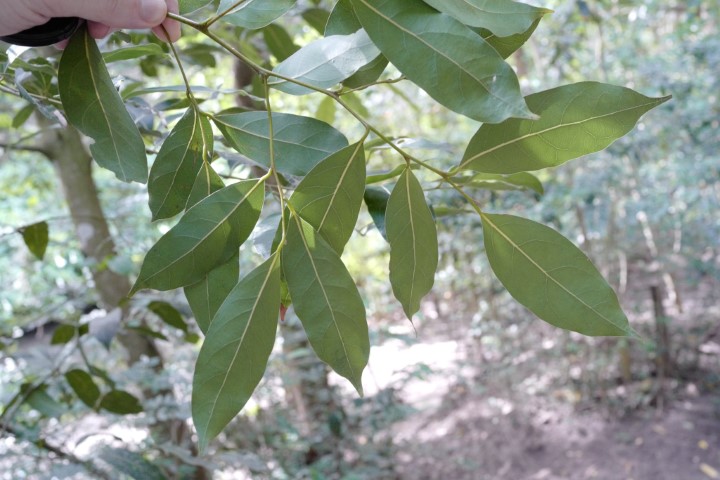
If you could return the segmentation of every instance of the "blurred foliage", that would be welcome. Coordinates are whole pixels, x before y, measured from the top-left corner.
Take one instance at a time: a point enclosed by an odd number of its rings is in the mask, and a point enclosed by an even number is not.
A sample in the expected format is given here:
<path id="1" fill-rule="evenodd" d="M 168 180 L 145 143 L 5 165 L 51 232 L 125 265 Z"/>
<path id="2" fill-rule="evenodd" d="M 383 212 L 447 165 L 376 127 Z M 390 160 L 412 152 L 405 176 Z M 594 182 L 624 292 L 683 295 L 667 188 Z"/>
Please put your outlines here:
<path id="1" fill-rule="evenodd" d="M 718 390 L 718 356 L 700 349 L 717 326 L 720 295 L 720 103 L 720 34 L 720 3 L 693 1 L 546 1 L 555 13 L 545 18 L 525 48 L 511 57 L 526 92 L 596 77 L 658 96 L 672 94 L 674 99 L 605 152 L 540 175 L 546 193 L 478 191 L 477 199 L 498 210 L 516 212 L 551 225 L 574 240 L 603 268 L 645 341 L 631 344 L 632 382 L 623 386 L 619 364 L 624 341 L 590 339 L 547 328 L 514 303 L 493 276 L 485 257 L 474 254 L 482 241 L 479 218 L 437 214 L 439 222 L 440 264 L 435 286 L 414 322 L 420 339 L 452 339 L 461 343 L 473 377 L 456 376 L 476 389 L 557 396 L 576 406 L 599 404 L 613 415 L 649 406 L 658 400 L 652 385 L 656 349 L 649 285 L 663 283 L 663 272 L 673 276 L 680 299 L 667 304 L 673 318 L 676 381 L 693 381 L 706 390 Z M 0 343 L 0 403 L 14 420 L 14 439 L 1 441 L 3 479 L 44 474 L 61 478 L 89 478 L 83 460 L 108 443 L 119 449 L 106 463 L 127 459 L 138 468 L 151 461 L 176 478 L 188 478 L 196 465 L 223 473 L 229 478 L 270 478 L 355 479 L 394 478 L 393 424 L 414 412 L 402 394 L 404 385 L 428 373 L 419 365 L 396 382 L 363 399 L 353 399 L 331 382 L 329 396 L 338 395 L 340 408 L 303 431 L 296 408 L 283 394 L 283 375 L 301 375 L 313 369 L 287 371 L 288 353 L 276 347 L 268 372 L 251 403 L 221 436 L 216 448 L 200 459 L 191 450 L 154 440 L 151 427 L 170 418 L 188 422 L 192 371 L 198 339 L 168 324 L 145 308 L 150 301 L 165 300 L 187 318 L 191 312 L 180 295 L 153 293 L 132 306 L 137 327 L 158 338 L 165 362 L 160 372 L 151 359 L 126 367 L 119 345 L 105 346 L 79 329 L 68 343 L 32 349 L 19 337 L 51 321 L 75 327 L 88 323 L 96 297 L 51 165 L 35 153 L 1 149 L 0 154 Z M 375 122 L 398 138 L 442 131 L 443 143 L 430 144 L 408 137 L 434 166 L 455 165 L 458 148 L 470 138 L 477 124 L 452 116 L 421 93 L 389 86 L 356 93 Z M 99 171 L 94 174 L 119 252 L 107 267 L 122 274 L 136 273 L 143 254 L 174 221 L 148 224 L 147 199 L 140 188 L 115 181 L 111 174 Z M 386 283 L 387 247 L 364 210 L 360 223 L 368 226 L 353 237 L 344 259 L 363 292 L 371 324 L 373 346 L 397 339 L 391 329 L 408 321 L 399 312 Z M 177 117 L 177 106 L 160 92 L 138 92 L 141 77 L 182 84 L 167 55 L 156 52 L 129 68 L 118 65 L 121 93 L 133 103 L 135 120 L 146 120 L 148 131 Z M 162 392 L 143 402 L 144 414 L 127 418 L 90 410 L 81 403 L 61 375 L 75 366 L 90 370 L 103 391 Z M 192 83 L 234 90 L 231 61 L 197 35 L 188 34 L 178 43 Z M 29 102 L 0 94 L 0 139 L 5 145 L 21 141 L 38 128 L 32 117 L 23 119 Z M 42 264 L 27 250 L 18 229 L 41 221 L 48 221 L 51 239 Z M 277 97 L 277 106 L 313 115 L 324 106 L 317 97 Z M 282 24 L 299 43 L 318 37 L 317 33 L 293 14 Z M 432 205 L 463 209 L 465 205 L 453 191 L 438 189 L 428 192 Z M 261 38 L 233 29 L 223 35 L 267 55 Z M 219 160 L 222 174 L 243 177 L 248 171 L 229 154 Z M 369 158 L 368 171 L 382 170 L 392 153 L 377 147 Z M 344 111 L 326 112 L 348 133 L 358 128 Z M 52 458 L 46 445 L 69 445 L 78 457 Z M 208 95 L 201 100 L 221 108 L 234 107 L 232 99 Z M 107 42 L 115 46 L 144 33 L 115 33 Z M 328 5 L 333 2 L 299 2 L 298 9 Z M 241 259 L 246 267 L 252 264 L 247 246 Z M 83 345 L 82 357 L 73 354 L 76 345 Z M 648 227 L 656 248 L 648 246 Z M 293 356 L 313 356 L 300 349 Z"/>

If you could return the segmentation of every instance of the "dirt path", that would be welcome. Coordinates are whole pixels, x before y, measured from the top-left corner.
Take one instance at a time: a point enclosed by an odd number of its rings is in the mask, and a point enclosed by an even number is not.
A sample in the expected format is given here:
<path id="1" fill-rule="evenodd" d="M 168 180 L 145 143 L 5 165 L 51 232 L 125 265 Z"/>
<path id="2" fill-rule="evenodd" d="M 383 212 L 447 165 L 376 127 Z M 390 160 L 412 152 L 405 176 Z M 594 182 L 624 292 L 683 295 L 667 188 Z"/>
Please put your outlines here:
<path id="1" fill-rule="evenodd" d="M 400 444 L 398 459 L 402 480 L 577 480 L 586 479 L 617 480 L 703 480 L 720 478 L 720 398 L 707 396 L 690 398 L 674 402 L 671 408 L 662 413 L 651 411 L 620 421 L 609 421 L 594 413 L 577 413 L 567 404 L 527 399 L 527 403 L 506 401 L 468 392 L 431 414 L 410 418 L 398 428 L 397 437 Z"/>

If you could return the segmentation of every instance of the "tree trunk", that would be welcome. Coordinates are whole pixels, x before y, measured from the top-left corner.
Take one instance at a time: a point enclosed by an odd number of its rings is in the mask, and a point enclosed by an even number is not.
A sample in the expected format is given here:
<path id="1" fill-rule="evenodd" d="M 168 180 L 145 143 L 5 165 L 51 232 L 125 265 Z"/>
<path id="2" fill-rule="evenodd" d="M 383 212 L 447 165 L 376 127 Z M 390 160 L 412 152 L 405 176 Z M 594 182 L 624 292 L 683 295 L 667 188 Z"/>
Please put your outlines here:
<path id="1" fill-rule="evenodd" d="M 117 274 L 105 266 L 108 260 L 116 255 L 115 247 L 92 175 L 92 159 L 83 142 L 83 138 L 77 130 L 70 126 L 56 129 L 46 128 L 41 138 L 42 151 L 53 164 L 61 184 L 83 255 L 93 261 L 92 278 L 102 307 L 108 311 L 118 309 L 121 324 L 128 318 L 129 305 L 125 300 L 130 288 L 130 283 L 127 277 Z M 162 357 L 153 340 L 135 331 L 121 328 L 116 337 L 126 350 L 129 365 L 136 363 L 145 357 L 158 359 L 157 371 L 162 370 Z M 159 445 L 165 442 L 188 447 L 196 455 L 196 449 L 191 440 L 191 434 L 185 420 L 158 421 L 152 432 Z M 210 479 L 210 474 L 198 466 L 193 477 L 198 480 Z M 172 390 L 164 390 L 153 395 L 173 395 Z M 146 397 L 152 393 L 145 392 Z"/>

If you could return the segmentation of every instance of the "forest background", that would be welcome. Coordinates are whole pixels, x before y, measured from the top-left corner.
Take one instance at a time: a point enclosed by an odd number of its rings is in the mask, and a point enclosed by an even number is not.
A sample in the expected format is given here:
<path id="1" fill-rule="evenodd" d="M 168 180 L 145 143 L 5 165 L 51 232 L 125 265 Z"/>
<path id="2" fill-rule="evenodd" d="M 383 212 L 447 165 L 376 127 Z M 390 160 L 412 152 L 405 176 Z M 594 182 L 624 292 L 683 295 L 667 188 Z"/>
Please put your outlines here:
<path id="1" fill-rule="evenodd" d="M 479 219 L 437 210 L 440 263 L 434 286 L 411 325 L 392 295 L 387 279 L 388 247 L 365 210 L 343 258 L 362 291 L 368 314 L 372 348 L 363 399 L 313 355 L 291 310 L 265 376 L 248 405 L 201 457 L 189 426 L 192 374 L 201 339 L 182 294 L 147 292 L 133 307 L 136 320 L 125 339 L 145 342 L 133 350 L 109 340 L 101 325 L 113 323 L 97 304 L 115 293 L 94 289 L 96 262 L 83 253 L 83 237 L 73 226 L 61 184 L 62 170 L 41 151 L 50 130 L 30 92 L 43 80 L 43 64 L 25 65 L 25 80 L 10 84 L 2 76 L 0 102 L 0 332 L 2 336 L 0 478 L 214 478 L 341 478 L 576 479 L 580 478 L 689 479 L 720 478 L 720 213 L 720 106 L 720 7 L 713 2 L 546 1 L 553 13 L 544 17 L 526 45 L 507 60 L 517 71 L 523 93 L 593 79 L 631 88 L 650 96 L 674 98 L 643 117 L 634 130 L 606 150 L 537 175 L 544 187 L 531 191 L 489 181 L 481 199 L 491 206 L 548 224 L 575 242 L 591 258 L 617 292 L 639 340 L 586 337 L 547 326 L 514 301 L 491 272 L 485 256 L 477 254 L 483 238 Z M 356 92 L 357 102 L 370 119 L 403 140 L 403 146 L 432 159 L 450 157 L 478 126 L 476 122 L 453 115 L 414 87 L 401 83 Z M 147 251 L 170 226 L 149 221 L 147 192 L 138 185 L 120 183 L 109 171 L 93 170 L 103 212 L 117 252 L 104 271 L 134 279 Z M 144 92 L 126 96 L 135 122 L 156 131 L 152 117 L 171 122 L 186 105 L 168 94 L 167 84 L 184 88 L 167 49 L 143 33 L 115 34 L 104 46 L 107 51 L 127 43 L 143 43 L 146 50 L 108 64 L 120 90 L 142 75 Z M 188 62 L 190 81 L 221 92 L 236 89 L 237 64 L 188 30 L 177 48 Z M 92 410 L 69 382 L 68 372 L 85 363 L 115 391 L 130 392 L 141 404 Z M 299 46 L 319 37 L 316 27 L 333 2 L 300 2 L 278 22 Z M 302 97 L 278 96 L 273 105 L 342 124 L 348 120 L 320 95 Z M 272 35 L 239 35 L 240 42 L 267 54 Z M 47 224 L 49 242 L 43 252 L 29 250 L 43 235 Z M 426 190 L 427 197 L 449 203 L 449 191 Z M 235 176 L 233 158 L 227 158 L 223 173 Z M 77 335 L 92 319 L 91 335 Z"/>

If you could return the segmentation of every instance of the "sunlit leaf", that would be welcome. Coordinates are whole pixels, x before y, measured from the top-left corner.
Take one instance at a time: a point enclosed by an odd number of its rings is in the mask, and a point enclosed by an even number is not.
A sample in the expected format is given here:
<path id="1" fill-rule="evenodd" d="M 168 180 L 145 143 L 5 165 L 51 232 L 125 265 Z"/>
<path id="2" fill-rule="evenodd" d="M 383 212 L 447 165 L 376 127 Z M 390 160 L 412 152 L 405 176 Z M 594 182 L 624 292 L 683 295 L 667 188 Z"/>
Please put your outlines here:
<path id="1" fill-rule="evenodd" d="M 365 159 L 363 143 L 356 143 L 328 157 L 313 168 L 298 186 L 289 201 L 290 204 L 301 217 L 306 221 L 334 248 L 337 253 L 341 254 L 355 227 L 362 202 L 365 186 Z"/>
<path id="2" fill-rule="evenodd" d="M 557 166 L 571 160 L 603 149 L 630 131 L 643 114 L 671 98 L 650 98 L 626 88 L 594 82 L 582 82 L 556 88 L 528 96 L 527 101 L 532 111 L 539 115 L 539 120 L 511 119 L 497 125 L 482 125 L 469 144 L 459 167 L 488 173 L 508 174 Z"/>
<path id="3" fill-rule="evenodd" d="M 370 346 L 364 305 L 353 280 L 336 251 L 307 223 L 297 216 L 293 216 L 288 225 L 287 242 L 282 251 L 283 272 L 296 313 L 301 321 L 311 345 L 316 354 L 336 372 L 350 381 L 358 392 L 362 395 L 362 372 L 368 362 Z"/>
<path id="4" fill-rule="evenodd" d="M 335 152 L 348 146 L 348 142 L 344 135 L 329 125 L 313 118 L 289 114 L 273 113 L 273 132 L 275 163 L 279 171 L 284 174 L 304 176 L 320 161 Z M 212 118 L 230 145 L 240 153 L 269 168 L 271 163 L 269 146 L 270 134 L 268 114 L 264 112 L 247 112 L 236 114 L 222 114 Z"/>
<path id="5" fill-rule="evenodd" d="M 72 38 L 64 51 L 60 62 L 58 74 L 58 86 L 63 106 L 68 120 L 80 131 L 95 141 L 90 147 L 93 158 L 100 166 L 114 172 L 120 180 L 128 182 L 132 181 L 146 183 L 148 175 L 147 159 L 143 139 L 123 103 L 110 77 L 94 39 L 89 34 L 84 26 Z"/>
<path id="6" fill-rule="evenodd" d="M 207 118 L 199 114 L 195 108 L 190 108 L 177 124 L 163 144 L 151 169 L 148 186 L 150 208 L 153 215 L 153 220 L 168 218 L 176 215 L 184 210 L 192 191 L 193 187 L 204 162 L 210 157 L 213 144 L 212 128 Z"/>
<path id="7" fill-rule="evenodd" d="M 274 72 L 288 78 L 323 89 L 329 88 L 349 78 L 380 55 L 380 52 L 363 29 L 349 35 L 339 35 L 322 38 L 310 43 L 302 48 L 275 68 Z M 297 95 L 312 94 L 314 90 L 283 80 L 271 76 L 270 85 L 274 88 L 287 93 Z"/>
<path id="8" fill-rule="evenodd" d="M 506 0 L 422 0 L 426 3 L 440 11 L 452 16 L 467 26 L 483 28 L 491 31 L 501 37 L 505 37 L 522 33 L 528 30 L 536 20 L 552 11 L 547 9 L 534 7 L 523 3 Z"/>
<path id="9" fill-rule="evenodd" d="M 184 288 L 184 292 L 198 325 L 203 333 L 207 333 L 211 321 L 229 293 L 238 282 L 239 274 L 239 255 L 235 255 L 227 262 L 207 273 L 201 281 Z"/>
<path id="10" fill-rule="evenodd" d="M 227 22 L 234 25 L 252 30 L 263 28 L 279 18 L 289 11 L 295 4 L 297 0 L 246 0 L 236 7 L 232 9 L 230 13 L 223 17 L 223 21 Z M 238 0 L 221 0 L 217 13 L 222 13 L 237 4 Z"/>
<path id="11" fill-rule="evenodd" d="M 614 292 L 584 253 L 561 235 L 550 228 L 526 219 L 508 215 L 482 214 L 485 247 L 493 271 L 514 298 L 542 319 L 558 327 L 593 336 L 619 336 L 630 335 L 632 331 Z"/>
<path id="12" fill-rule="evenodd" d="M 34 256 L 39 260 L 43 259 L 49 240 L 49 228 L 47 222 L 40 222 L 20 228 L 19 230 L 27 247 Z"/>
<path id="13" fill-rule="evenodd" d="M 500 122 L 510 117 L 533 118 L 532 113 L 527 108 L 520 92 L 517 78 L 511 67 L 505 63 L 498 53 L 477 34 L 452 17 L 440 13 L 419 0 L 351 0 L 356 15 L 372 40 L 389 60 L 406 76 L 440 103 L 454 111 L 483 122 Z"/>
<path id="14" fill-rule="evenodd" d="M 274 255 L 240 281 L 231 292 L 213 319 L 197 360 L 193 382 L 192 408 L 193 420 L 198 433 L 200 450 L 204 450 L 210 440 L 217 436 L 248 401 L 263 375 L 274 344 L 280 305 L 280 272 L 278 255 Z"/>
<path id="15" fill-rule="evenodd" d="M 74 369 L 66 372 L 65 376 L 66 380 L 80 400 L 86 405 L 91 408 L 95 408 L 97 401 L 100 396 L 100 391 L 90 374 L 84 370 Z"/>
<path id="16" fill-rule="evenodd" d="M 202 280 L 208 272 L 227 261 L 236 254 L 240 245 L 248 238 L 259 218 L 264 198 L 264 182 L 253 180 L 247 180 L 226 187 L 216 192 L 189 209 L 176 225 L 162 237 L 147 253 L 137 280 L 130 294 L 144 288 L 152 288 L 158 290 L 168 290 L 193 284 Z"/>
<path id="17" fill-rule="evenodd" d="M 399 179 L 389 198 L 385 216 L 387 236 L 391 248 L 390 255 L 390 280 L 394 295 L 401 303 L 404 311 L 409 319 L 419 310 L 421 300 L 432 288 L 438 263 L 438 243 L 436 226 L 431 212 L 426 202 L 422 187 L 410 169 L 407 169 Z"/>

